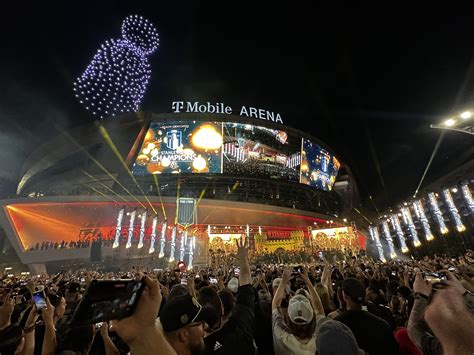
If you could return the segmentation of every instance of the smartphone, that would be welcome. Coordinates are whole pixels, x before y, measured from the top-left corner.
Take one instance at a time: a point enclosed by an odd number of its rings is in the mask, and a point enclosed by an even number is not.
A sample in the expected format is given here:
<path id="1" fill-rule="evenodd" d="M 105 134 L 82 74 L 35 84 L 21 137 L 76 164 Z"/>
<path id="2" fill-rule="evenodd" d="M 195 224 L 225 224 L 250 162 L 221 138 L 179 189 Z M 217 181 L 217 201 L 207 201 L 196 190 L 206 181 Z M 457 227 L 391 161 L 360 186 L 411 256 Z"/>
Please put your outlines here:
<path id="1" fill-rule="evenodd" d="M 218 282 L 216 278 L 209 278 L 210 285 L 211 284 L 217 284 Z"/>
<path id="2" fill-rule="evenodd" d="M 84 295 L 76 309 L 70 322 L 71 325 L 90 325 L 110 320 L 121 319 L 132 315 L 135 310 L 145 285 L 142 281 L 138 281 L 134 279 L 121 279 L 117 280 L 93 280 L 86 290 Z"/>
<path id="3" fill-rule="evenodd" d="M 98 330 L 102 327 L 103 322 L 99 322 L 94 324 L 94 328 Z"/>
<path id="4" fill-rule="evenodd" d="M 44 290 L 40 291 L 37 291 L 33 293 L 33 299 L 38 313 L 41 313 L 43 308 L 45 308 L 47 305 L 46 300 L 46 296 L 44 292 Z"/>
<path id="5" fill-rule="evenodd" d="M 441 282 L 447 279 L 445 274 L 444 273 L 432 272 L 425 272 L 427 273 L 423 273 L 424 278 L 431 283 L 440 282 Z"/>

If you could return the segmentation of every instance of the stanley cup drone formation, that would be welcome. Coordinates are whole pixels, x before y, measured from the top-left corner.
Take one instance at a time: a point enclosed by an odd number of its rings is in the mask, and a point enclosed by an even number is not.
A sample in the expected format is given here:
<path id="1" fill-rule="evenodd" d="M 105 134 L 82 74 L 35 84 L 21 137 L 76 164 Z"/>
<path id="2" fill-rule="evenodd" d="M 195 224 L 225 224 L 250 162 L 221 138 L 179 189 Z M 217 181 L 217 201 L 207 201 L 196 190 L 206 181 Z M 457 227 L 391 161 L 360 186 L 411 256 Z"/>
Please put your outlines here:
<path id="1" fill-rule="evenodd" d="M 96 53 L 84 72 L 74 83 L 75 94 L 81 104 L 94 115 L 102 118 L 124 113 L 138 111 L 151 76 L 151 71 L 148 57 L 157 50 L 159 44 L 158 33 L 153 24 L 143 17 L 136 15 L 132 15 L 125 18 L 122 24 L 121 30 L 122 38 L 106 41 Z"/>

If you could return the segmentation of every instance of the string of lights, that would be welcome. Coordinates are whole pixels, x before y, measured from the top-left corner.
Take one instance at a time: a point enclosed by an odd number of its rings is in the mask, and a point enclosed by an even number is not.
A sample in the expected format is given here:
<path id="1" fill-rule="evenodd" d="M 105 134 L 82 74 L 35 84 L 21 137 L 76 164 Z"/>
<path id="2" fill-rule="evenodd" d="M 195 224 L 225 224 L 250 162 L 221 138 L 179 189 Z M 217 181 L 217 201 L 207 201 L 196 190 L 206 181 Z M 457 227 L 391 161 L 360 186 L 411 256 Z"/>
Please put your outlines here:
<path id="1" fill-rule="evenodd" d="M 130 224 L 128 232 L 128 237 L 126 245 L 127 250 L 128 249 L 131 247 L 132 243 L 132 239 L 133 235 L 134 225 L 136 213 L 137 212 L 135 208 L 130 214 Z"/>
<path id="2" fill-rule="evenodd" d="M 439 226 L 439 227 L 441 234 L 447 234 L 449 231 L 445 223 L 436 198 L 435 193 L 432 192 L 428 194 L 428 196 L 429 202 L 435 218 Z"/>
<path id="3" fill-rule="evenodd" d="M 380 240 L 377 227 L 369 226 L 369 233 L 371 236 L 372 240 L 374 240 L 378 251 L 379 257 L 379 258 L 382 262 L 386 262 L 386 260 L 384 256 L 382 245 L 380 241 Z"/>
<path id="4" fill-rule="evenodd" d="M 470 211 L 470 212 L 474 214 L 474 200 L 470 189 L 468 184 L 466 183 L 464 184 L 462 184 L 461 188 L 464 199 Z"/>
<path id="5" fill-rule="evenodd" d="M 427 218 L 425 214 L 423 206 L 420 200 L 418 200 L 413 202 L 413 207 L 415 211 L 415 213 L 423 228 L 425 235 L 426 240 L 431 242 L 434 238 Z"/>
<path id="6" fill-rule="evenodd" d="M 175 254 L 176 240 L 177 228 L 175 225 L 172 229 L 171 240 L 171 246 L 170 253 L 169 262 L 173 262 L 175 259 Z"/>
<path id="7" fill-rule="evenodd" d="M 165 243 L 167 226 L 166 220 L 162 226 L 160 241 L 160 249 L 159 258 L 163 258 L 164 256 Z"/>
<path id="8" fill-rule="evenodd" d="M 396 232 L 401 248 L 402 253 L 406 253 L 409 250 L 406 244 L 404 234 L 401 228 L 400 222 L 397 214 L 393 214 L 392 213 L 391 218 L 392 225 Z"/>
<path id="9" fill-rule="evenodd" d="M 397 254 L 396 254 L 394 245 L 392 237 L 390 233 L 389 227 L 387 221 L 383 221 L 382 226 L 385 238 L 387 241 L 389 249 L 390 256 L 392 259 L 397 258 Z"/>
<path id="10" fill-rule="evenodd" d="M 466 228 L 462 222 L 461 218 L 457 209 L 455 205 L 451 194 L 449 189 L 444 189 L 443 192 L 444 197 L 446 202 L 447 202 L 448 208 L 455 223 L 458 232 L 462 232 L 466 230 Z"/>
<path id="11" fill-rule="evenodd" d="M 158 217 L 155 215 L 154 219 L 153 217 L 151 236 L 151 241 L 150 245 L 149 254 L 151 254 L 155 252 L 156 231 L 158 221 Z"/>
<path id="12" fill-rule="evenodd" d="M 415 247 L 420 247 L 421 243 L 418 237 L 415 225 L 414 225 L 413 221 L 409 207 L 402 207 L 401 210 L 403 219 L 405 224 L 408 228 L 409 232 L 411 236 Z"/>
<path id="13" fill-rule="evenodd" d="M 123 207 L 119 212 L 118 214 L 116 228 L 114 239 L 113 248 L 117 248 L 119 246 L 120 240 L 121 230 L 124 213 L 125 209 Z"/>
<path id="14" fill-rule="evenodd" d="M 105 42 L 96 53 L 84 72 L 74 83 L 74 89 L 75 95 L 83 106 L 94 115 L 102 118 L 128 112 L 134 112 L 138 110 L 143 98 L 151 76 L 151 71 L 148 57 L 157 49 L 159 44 L 158 33 L 154 25 L 146 19 L 137 15 L 130 15 L 123 21 L 121 30 L 122 38 L 117 40 L 112 39 Z"/>
<path id="15" fill-rule="evenodd" d="M 138 249 L 140 249 L 144 246 L 143 239 L 144 241 L 145 230 L 145 226 L 147 215 L 147 211 L 145 210 L 141 216 L 139 216 L 141 219 L 141 223 L 140 227 L 139 238 Z"/>

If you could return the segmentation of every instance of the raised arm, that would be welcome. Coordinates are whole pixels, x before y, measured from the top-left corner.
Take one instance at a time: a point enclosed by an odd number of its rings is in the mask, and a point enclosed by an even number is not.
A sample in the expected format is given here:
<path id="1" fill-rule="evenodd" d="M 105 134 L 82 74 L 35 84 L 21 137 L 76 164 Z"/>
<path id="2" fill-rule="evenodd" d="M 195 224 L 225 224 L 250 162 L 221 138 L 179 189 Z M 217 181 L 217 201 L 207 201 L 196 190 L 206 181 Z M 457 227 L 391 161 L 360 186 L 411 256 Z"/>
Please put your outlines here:
<path id="1" fill-rule="evenodd" d="M 414 303 L 409 319 L 407 328 L 408 334 L 411 340 L 417 345 L 419 349 L 422 349 L 422 339 L 425 334 L 429 330 L 424 320 L 424 312 L 428 304 L 428 298 L 432 291 L 432 285 L 424 279 L 419 271 L 416 275 L 413 287 L 415 293 L 419 293 L 415 299 Z"/>
<path id="2" fill-rule="evenodd" d="M 321 302 L 320 298 L 315 289 L 308 276 L 306 267 L 305 269 L 304 267 L 303 270 L 300 274 L 308 289 L 309 293 L 311 297 L 311 301 L 314 309 L 317 314 L 321 315 L 325 315 L 323 306 Z"/>
<path id="3" fill-rule="evenodd" d="M 237 257 L 239 261 L 240 272 L 239 277 L 239 282 L 240 286 L 245 286 L 243 285 L 251 284 L 251 276 L 250 267 L 248 259 L 248 250 L 249 242 L 247 237 L 244 242 L 241 236 L 240 241 L 236 239 L 237 249 Z"/>
<path id="4" fill-rule="evenodd" d="M 274 295 L 272 302 L 272 309 L 278 309 L 281 305 L 282 299 L 283 299 L 286 287 L 290 279 L 291 273 L 290 269 L 288 267 L 286 268 L 285 268 L 283 272 L 282 279 Z"/>

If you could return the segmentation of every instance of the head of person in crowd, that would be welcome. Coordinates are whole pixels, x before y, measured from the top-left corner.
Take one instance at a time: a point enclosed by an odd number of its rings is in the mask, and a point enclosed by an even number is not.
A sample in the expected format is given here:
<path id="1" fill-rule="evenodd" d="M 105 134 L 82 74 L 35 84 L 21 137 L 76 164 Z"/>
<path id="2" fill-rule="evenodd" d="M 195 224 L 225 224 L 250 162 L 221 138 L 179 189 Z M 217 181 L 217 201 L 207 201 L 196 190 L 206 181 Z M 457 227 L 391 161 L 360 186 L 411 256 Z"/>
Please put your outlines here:
<path id="1" fill-rule="evenodd" d="M 230 317 L 235 306 L 235 302 L 234 295 L 229 290 L 225 289 L 219 291 L 218 295 L 222 303 L 224 312 L 223 316 L 224 320 L 228 319 Z"/>
<path id="2" fill-rule="evenodd" d="M 60 354 L 88 354 L 94 338 L 94 329 L 92 325 L 70 327 L 69 322 L 69 317 L 65 317 L 58 322 L 57 329 L 57 353 Z"/>
<path id="3" fill-rule="evenodd" d="M 331 302 L 328 289 L 323 285 L 321 283 L 317 283 L 315 286 L 316 291 L 318 294 L 322 303 L 325 314 L 328 314 L 332 309 Z"/>
<path id="4" fill-rule="evenodd" d="M 167 301 L 169 301 L 174 298 L 179 296 L 183 296 L 189 293 L 187 288 L 186 285 L 179 284 L 175 284 L 171 289 L 168 296 Z"/>
<path id="5" fill-rule="evenodd" d="M 301 288 L 296 295 L 290 298 L 288 308 L 288 328 L 292 334 L 301 339 L 308 339 L 313 336 L 316 326 L 316 316 L 307 292 Z"/>
<path id="6" fill-rule="evenodd" d="M 362 283 L 358 280 L 351 277 L 344 280 L 342 284 L 342 293 L 343 299 L 346 304 L 347 310 L 362 310 L 362 305 L 365 301 L 365 297 L 366 293 L 365 289 Z"/>
<path id="7" fill-rule="evenodd" d="M 272 297 L 270 293 L 267 290 L 263 289 L 259 289 L 258 292 L 258 300 L 261 302 L 269 302 L 269 304 L 272 300 Z"/>
<path id="8" fill-rule="evenodd" d="M 316 333 L 316 355 L 337 355 L 335 354 L 354 355 L 363 354 L 363 351 L 359 350 L 357 342 L 351 329 L 341 322 L 333 320 L 326 320 L 319 323 Z"/>
<path id="9" fill-rule="evenodd" d="M 23 349 L 25 341 L 22 327 L 15 325 L 11 325 L 1 330 L 0 331 L 0 354 L 4 355 L 11 355 L 20 354 Z"/>
<path id="10" fill-rule="evenodd" d="M 73 304 L 79 301 L 80 299 L 80 293 L 81 287 L 79 283 L 73 282 L 68 285 L 68 286 L 65 290 L 65 299 L 68 304 L 70 303 Z"/>
<path id="11" fill-rule="evenodd" d="M 234 277 L 233 277 L 228 281 L 227 285 L 227 289 L 229 289 L 232 293 L 236 294 L 238 291 L 239 286 L 239 282 L 238 278 Z"/>
<path id="12" fill-rule="evenodd" d="M 181 296 L 177 296 L 167 302 L 162 309 L 160 320 L 165 336 L 168 341 L 178 354 L 185 354 L 194 355 L 203 354 L 205 350 L 204 337 L 204 328 L 209 315 L 208 310 L 199 304 L 197 300 L 188 294 Z"/>
<path id="13" fill-rule="evenodd" d="M 54 320 L 56 322 L 64 316 L 66 309 L 67 304 L 65 298 L 60 294 L 54 294 L 52 293 L 47 296 L 53 307 L 54 306 L 55 307 Z"/>
<path id="14" fill-rule="evenodd" d="M 200 304 L 208 309 L 207 331 L 210 332 L 221 328 L 225 320 L 224 318 L 225 312 L 223 303 L 220 298 L 217 291 L 211 286 L 207 286 L 200 289 L 199 290 L 198 300 Z"/>

